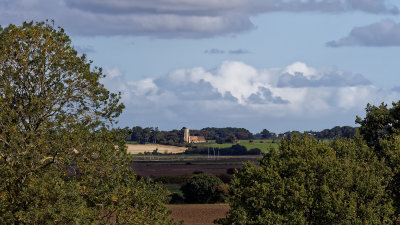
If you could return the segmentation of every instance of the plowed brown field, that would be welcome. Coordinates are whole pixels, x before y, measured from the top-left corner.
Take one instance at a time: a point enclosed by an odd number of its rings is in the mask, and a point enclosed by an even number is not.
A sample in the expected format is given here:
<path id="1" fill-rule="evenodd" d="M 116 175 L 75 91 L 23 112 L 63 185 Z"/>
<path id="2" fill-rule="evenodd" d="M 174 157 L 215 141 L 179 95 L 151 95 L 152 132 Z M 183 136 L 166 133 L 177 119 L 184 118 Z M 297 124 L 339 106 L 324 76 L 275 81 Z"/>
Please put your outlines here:
<path id="1" fill-rule="evenodd" d="M 151 163 L 147 163 L 133 162 L 132 167 L 135 171 L 137 175 L 144 176 L 160 176 L 177 175 L 192 174 L 196 171 L 199 171 L 210 174 L 225 174 L 229 168 L 235 168 L 239 169 L 242 168 L 242 164 L 240 162 L 236 164 L 211 164 L 212 162 L 209 164 L 180 164 L 174 163 L 176 164 L 159 163 L 155 162 Z"/>
<path id="2" fill-rule="evenodd" d="M 220 218 L 224 218 L 226 214 L 229 210 L 229 205 L 221 204 L 197 204 L 195 205 L 185 204 L 183 205 L 167 205 L 167 208 L 172 212 L 170 216 L 172 218 L 176 221 L 183 221 L 185 225 L 212 225 L 214 220 Z"/>

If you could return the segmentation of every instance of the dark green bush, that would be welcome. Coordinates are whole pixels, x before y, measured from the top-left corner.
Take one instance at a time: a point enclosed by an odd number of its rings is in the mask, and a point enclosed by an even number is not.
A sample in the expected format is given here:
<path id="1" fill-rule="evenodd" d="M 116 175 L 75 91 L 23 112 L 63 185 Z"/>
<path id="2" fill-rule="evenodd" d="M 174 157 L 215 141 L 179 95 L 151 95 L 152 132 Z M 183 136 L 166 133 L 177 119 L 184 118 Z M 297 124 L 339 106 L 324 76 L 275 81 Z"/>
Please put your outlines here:
<path id="1" fill-rule="evenodd" d="M 200 174 L 191 177 L 183 186 L 182 184 L 181 190 L 187 203 L 214 203 L 220 200 L 220 192 L 218 188 L 223 182 L 219 178 L 214 175 L 208 174 Z"/>
<path id="2" fill-rule="evenodd" d="M 188 179 L 190 179 L 192 175 L 190 174 L 186 174 L 182 175 L 172 175 L 162 176 L 152 177 L 152 179 L 156 182 L 160 182 L 164 184 L 181 184 L 185 183 Z"/>

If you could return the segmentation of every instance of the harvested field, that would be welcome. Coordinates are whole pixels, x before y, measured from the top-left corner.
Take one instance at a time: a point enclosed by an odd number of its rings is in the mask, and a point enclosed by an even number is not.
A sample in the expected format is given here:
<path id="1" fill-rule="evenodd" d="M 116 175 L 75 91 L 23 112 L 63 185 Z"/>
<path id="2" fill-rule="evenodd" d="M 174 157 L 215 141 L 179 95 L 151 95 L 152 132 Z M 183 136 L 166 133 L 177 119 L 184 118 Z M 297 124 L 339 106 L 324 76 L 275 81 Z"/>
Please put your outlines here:
<path id="1" fill-rule="evenodd" d="M 252 161 L 257 165 L 257 158 L 235 158 L 233 159 L 226 158 L 218 160 L 201 160 L 179 161 L 136 161 L 132 162 L 131 166 L 139 176 L 160 176 L 177 175 L 192 174 L 199 171 L 206 173 L 218 175 L 219 174 L 226 174 L 228 168 L 242 168 L 242 163 L 246 161 Z"/>
<path id="2" fill-rule="evenodd" d="M 146 176 L 158 176 L 177 175 L 192 174 L 196 171 L 201 171 L 205 173 L 214 174 L 225 174 L 228 168 L 241 168 L 242 166 L 241 164 L 231 165 L 227 165 L 219 164 L 221 165 L 204 164 L 200 165 L 186 164 L 146 164 L 134 162 L 132 166 L 137 175 Z"/>
<path id="3" fill-rule="evenodd" d="M 170 216 L 172 218 L 176 221 L 184 221 L 184 224 L 189 225 L 212 225 L 214 220 L 220 218 L 224 218 L 226 214 L 229 210 L 229 205 L 223 204 L 201 204 L 191 205 L 186 204 L 182 205 L 167 205 L 168 210 L 172 212 Z"/>
<path id="4" fill-rule="evenodd" d="M 164 153 L 162 154 L 169 153 L 181 153 L 187 150 L 187 148 L 185 147 L 180 147 L 167 145 L 151 144 L 127 144 L 127 152 L 131 154 L 138 154 L 142 153 L 142 154 L 146 152 L 150 152 L 150 153 L 157 149 L 158 151 L 158 153 Z"/>

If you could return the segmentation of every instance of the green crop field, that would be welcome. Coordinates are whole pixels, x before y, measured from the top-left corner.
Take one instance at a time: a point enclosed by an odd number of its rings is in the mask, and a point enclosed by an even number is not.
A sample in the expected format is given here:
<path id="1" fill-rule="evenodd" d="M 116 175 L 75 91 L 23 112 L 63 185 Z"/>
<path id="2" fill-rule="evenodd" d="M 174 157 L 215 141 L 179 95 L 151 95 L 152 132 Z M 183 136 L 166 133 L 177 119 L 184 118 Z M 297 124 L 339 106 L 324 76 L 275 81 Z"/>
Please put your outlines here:
<path id="1" fill-rule="evenodd" d="M 268 152 L 270 148 L 278 149 L 279 147 L 280 140 L 274 140 L 276 141 L 268 140 L 251 140 L 253 141 L 247 140 L 240 140 L 236 143 L 244 146 L 249 150 L 251 149 L 258 148 L 263 152 Z M 235 144 L 229 143 L 218 144 L 213 141 L 214 140 L 210 141 L 210 140 L 205 143 L 193 144 L 193 146 L 197 146 L 199 148 L 205 148 L 209 147 L 220 148 L 228 148 Z"/>
<path id="2" fill-rule="evenodd" d="M 183 197 L 183 194 L 181 190 L 180 189 L 181 184 L 164 184 L 165 186 L 171 194 L 174 193 L 178 194 L 179 196 Z"/>

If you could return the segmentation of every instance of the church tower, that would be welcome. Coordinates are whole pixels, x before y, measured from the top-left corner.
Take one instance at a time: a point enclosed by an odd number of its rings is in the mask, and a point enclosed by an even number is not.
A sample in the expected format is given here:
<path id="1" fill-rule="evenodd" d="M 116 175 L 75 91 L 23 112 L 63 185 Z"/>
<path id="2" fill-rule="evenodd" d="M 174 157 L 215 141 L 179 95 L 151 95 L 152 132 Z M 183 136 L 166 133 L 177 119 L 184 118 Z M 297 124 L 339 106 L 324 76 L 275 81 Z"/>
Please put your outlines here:
<path id="1" fill-rule="evenodd" d="M 184 130 L 184 142 L 189 143 L 190 143 L 190 139 L 189 130 L 190 129 L 186 128 Z"/>

